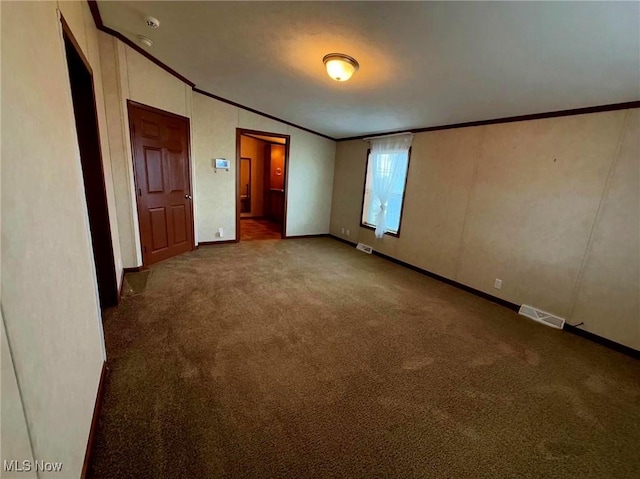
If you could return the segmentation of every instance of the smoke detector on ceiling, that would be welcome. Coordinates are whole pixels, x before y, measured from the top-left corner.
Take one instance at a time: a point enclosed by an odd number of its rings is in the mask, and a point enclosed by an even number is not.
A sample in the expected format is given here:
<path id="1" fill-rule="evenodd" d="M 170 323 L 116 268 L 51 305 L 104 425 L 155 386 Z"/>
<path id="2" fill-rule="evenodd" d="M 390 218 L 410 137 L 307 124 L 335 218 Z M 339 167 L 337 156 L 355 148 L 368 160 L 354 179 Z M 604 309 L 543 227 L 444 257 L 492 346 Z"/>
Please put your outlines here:
<path id="1" fill-rule="evenodd" d="M 144 45 L 148 47 L 150 47 L 153 45 L 153 41 L 147 37 L 140 35 L 138 37 L 139 42 Z"/>
<path id="2" fill-rule="evenodd" d="M 160 24 L 159 20 L 151 16 L 147 17 L 146 20 L 145 19 L 147 26 L 153 29 L 155 29 L 159 28 Z"/>

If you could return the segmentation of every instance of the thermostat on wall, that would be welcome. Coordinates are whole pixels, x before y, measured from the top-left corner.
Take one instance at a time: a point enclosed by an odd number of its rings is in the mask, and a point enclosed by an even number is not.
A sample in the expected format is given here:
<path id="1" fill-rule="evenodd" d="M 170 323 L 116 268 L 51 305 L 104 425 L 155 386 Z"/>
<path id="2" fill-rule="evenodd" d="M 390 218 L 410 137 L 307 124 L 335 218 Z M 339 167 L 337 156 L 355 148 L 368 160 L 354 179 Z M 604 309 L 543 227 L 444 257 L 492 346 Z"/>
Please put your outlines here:
<path id="1" fill-rule="evenodd" d="M 214 161 L 214 168 L 217 172 L 218 169 L 223 169 L 229 171 L 230 167 L 229 164 L 229 160 L 222 158 L 215 158 Z"/>

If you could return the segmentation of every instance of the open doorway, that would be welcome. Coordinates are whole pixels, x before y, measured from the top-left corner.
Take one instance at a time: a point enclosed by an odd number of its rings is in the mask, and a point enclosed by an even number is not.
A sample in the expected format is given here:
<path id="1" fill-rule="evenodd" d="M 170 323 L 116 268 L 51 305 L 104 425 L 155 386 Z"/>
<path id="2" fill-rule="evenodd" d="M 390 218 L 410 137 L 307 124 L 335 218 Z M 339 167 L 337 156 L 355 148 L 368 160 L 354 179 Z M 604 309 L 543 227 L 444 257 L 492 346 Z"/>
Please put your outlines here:
<path id="1" fill-rule="evenodd" d="M 87 208 L 100 304 L 101 308 L 118 305 L 118 290 L 104 176 L 97 117 L 92 70 L 63 18 L 62 19 L 64 41 L 76 128 Z"/>
<path id="2" fill-rule="evenodd" d="M 239 241 L 278 239 L 286 237 L 286 205 L 289 149 L 290 136 L 252 130 L 237 129 L 237 209 L 236 236 Z"/>

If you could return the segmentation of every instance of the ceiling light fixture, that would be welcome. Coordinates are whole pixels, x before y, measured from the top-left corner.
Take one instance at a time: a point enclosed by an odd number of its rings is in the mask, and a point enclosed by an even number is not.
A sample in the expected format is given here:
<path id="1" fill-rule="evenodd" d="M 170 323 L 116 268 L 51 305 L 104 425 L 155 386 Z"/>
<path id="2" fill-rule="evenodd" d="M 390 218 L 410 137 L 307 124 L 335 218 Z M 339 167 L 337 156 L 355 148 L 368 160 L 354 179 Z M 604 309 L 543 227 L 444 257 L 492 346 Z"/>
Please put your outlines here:
<path id="1" fill-rule="evenodd" d="M 359 64 L 355 59 L 347 55 L 339 53 L 331 53 L 326 55 L 323 59 L 328 76 L 336 81 L 341 82 L 349 80 L 354 73 L 359 69 Z"/>

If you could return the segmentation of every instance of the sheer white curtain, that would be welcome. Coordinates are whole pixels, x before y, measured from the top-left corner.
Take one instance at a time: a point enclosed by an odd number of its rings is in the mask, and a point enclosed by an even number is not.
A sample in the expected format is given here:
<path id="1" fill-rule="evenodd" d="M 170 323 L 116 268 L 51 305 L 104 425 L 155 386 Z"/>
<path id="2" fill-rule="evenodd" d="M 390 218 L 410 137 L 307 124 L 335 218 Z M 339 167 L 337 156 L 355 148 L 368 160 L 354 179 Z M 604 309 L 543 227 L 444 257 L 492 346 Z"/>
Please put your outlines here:
<path id="1" fill-rule="evenodd" d="M 375 216 L 375 222 L 376 226 L 375 233 L 376 238 L 382 238 L 386 229 L 386 214 L 388 202 L 391 193 L 392 187 L 402 170 L 401 163 L 406 156 L 411 145 L 414 135 L 409 133 L 370 139 L 371 148 L 370 155 L 370 166 L 372 169 L 372 187 L 373 203 L 377 209 Z"/>

